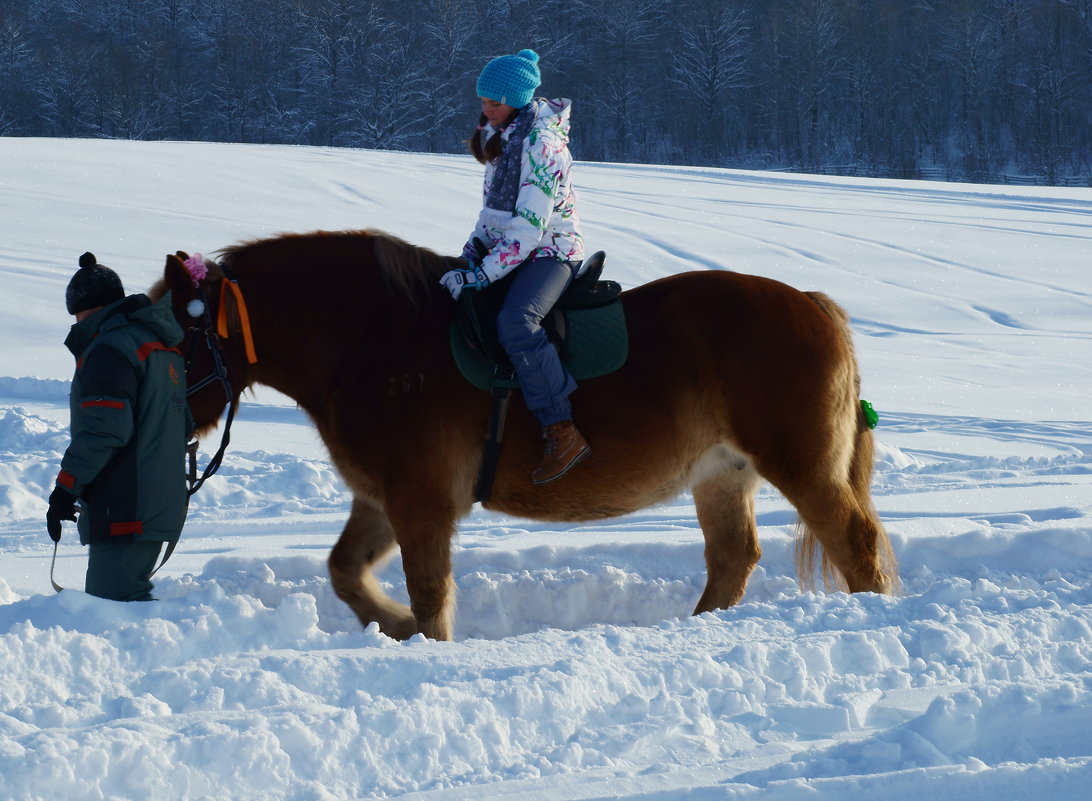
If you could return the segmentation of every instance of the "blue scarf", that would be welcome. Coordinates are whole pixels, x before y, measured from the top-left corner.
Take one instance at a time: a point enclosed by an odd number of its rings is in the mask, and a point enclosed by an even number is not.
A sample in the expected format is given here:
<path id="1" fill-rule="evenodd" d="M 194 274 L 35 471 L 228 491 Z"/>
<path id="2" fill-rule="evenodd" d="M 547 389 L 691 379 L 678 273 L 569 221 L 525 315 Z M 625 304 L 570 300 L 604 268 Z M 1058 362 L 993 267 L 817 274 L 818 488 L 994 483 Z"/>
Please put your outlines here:
<path id="1" fill-rule="evenodd" d="M 516 203 L 521 181 L 521 164 L 523 152 L 523 142 L 537 119 L 538 111 L 538 103 L 534 101 L 523 108 L 511 124 L 509 137 L 501 154 L 497 160 L 493 176 L 485 203 L 486 207 L 515 214 Z"/>

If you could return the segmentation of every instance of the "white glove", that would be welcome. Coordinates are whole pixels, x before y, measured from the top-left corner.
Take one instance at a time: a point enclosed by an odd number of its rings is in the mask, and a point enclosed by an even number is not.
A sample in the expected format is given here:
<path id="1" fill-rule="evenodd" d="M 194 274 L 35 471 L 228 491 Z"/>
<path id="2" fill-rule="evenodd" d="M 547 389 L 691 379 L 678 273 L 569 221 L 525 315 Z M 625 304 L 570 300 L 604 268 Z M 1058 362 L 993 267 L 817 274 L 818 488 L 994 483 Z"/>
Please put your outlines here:
<path id="1" fill-rule="evenodd" d="M 483 289 L 489 285 L 489 279 L 478 265 L 468 269 L 454 269 L 447 272 L 441 277 L 440 282 L 451 294 L 454 300 L 458 300 L 462 291 L 467 288 L 478 289 Z"/>

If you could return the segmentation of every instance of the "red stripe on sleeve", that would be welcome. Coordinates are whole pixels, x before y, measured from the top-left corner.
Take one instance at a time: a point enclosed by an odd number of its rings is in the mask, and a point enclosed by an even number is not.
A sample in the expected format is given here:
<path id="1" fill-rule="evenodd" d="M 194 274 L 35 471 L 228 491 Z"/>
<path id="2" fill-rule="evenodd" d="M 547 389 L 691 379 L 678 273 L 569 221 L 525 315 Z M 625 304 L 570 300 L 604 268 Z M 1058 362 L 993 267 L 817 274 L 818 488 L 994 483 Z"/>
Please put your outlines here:
<path id="1" fill-rule="evenodd" d="M 109 532 L 111 536 L 119 536 L 133 534 L 143 534 L 143 525 L 142 521 L 133 521 L 129 522 L 115 522 L 110 524 Z"/>
<path id="2" fill-rule="evenodd" d="M 97 400 L 91 400 L 85 401 L 80 404 L 80 408 L 104 407 L 108 408 L 121 409 L 125 409 L 125 405 L 122 401 L 106 400 L 101 399 Z"/>

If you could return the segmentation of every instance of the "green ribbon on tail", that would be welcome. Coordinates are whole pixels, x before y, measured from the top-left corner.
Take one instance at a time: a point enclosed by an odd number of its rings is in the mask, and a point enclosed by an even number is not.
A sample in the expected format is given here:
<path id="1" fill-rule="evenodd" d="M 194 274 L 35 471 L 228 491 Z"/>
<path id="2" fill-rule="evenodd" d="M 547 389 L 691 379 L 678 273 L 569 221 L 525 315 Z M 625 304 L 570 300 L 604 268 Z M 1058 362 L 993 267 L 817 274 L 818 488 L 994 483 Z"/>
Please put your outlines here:
<path id="1" fill-rule="evenodd" d="M 876 428 L 879 420 L 879 416 L 870 402 L 862 399 L 859 403 L 864 414 L 867 426 L 871 430 Z"/>

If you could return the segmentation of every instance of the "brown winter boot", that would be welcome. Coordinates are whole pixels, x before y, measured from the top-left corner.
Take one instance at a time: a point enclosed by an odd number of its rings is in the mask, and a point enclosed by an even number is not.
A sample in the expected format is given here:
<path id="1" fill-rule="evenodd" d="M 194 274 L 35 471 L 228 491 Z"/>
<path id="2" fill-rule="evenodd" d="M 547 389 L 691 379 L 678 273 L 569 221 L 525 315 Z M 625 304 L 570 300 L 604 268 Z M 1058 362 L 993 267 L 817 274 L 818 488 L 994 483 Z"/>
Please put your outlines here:
<path id="1" fill-rule="evenodd" d="M 576 428 L 572 420 L 554 423 L 543 430 L 543 436 L 546 441 L 544 457 L 540 465 L 532 474 L 532 483 L 537 486 L 548 483 L 560 478 L 590 454 L 590 447 L 585 439 Z"/>

